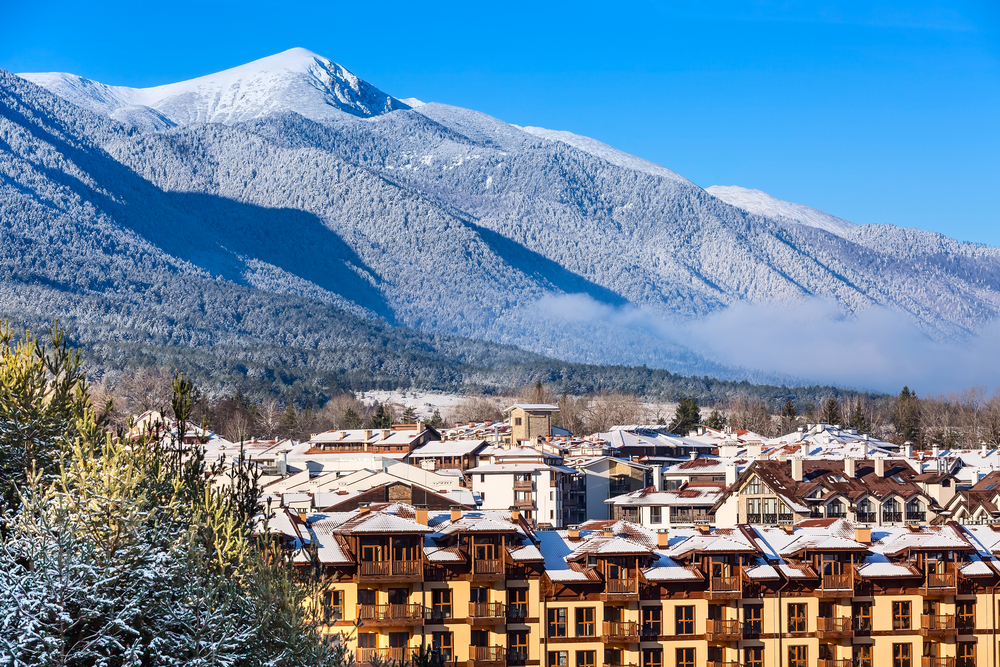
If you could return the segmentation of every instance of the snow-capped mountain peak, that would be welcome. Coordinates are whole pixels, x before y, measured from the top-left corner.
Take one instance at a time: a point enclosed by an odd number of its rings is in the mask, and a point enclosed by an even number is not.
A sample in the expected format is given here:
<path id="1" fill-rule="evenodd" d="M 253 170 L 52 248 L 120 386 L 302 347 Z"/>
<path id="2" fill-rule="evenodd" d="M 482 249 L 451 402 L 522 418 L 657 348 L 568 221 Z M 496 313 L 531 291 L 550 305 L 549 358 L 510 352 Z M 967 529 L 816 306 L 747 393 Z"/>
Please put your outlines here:
<path id="1" fill-rule="evenodd" d="M 301 47 L 289 50 L 220 72 L 185 81 L 148 88 L 132 88 L 108 85 L 67 73 L 28 73 L 21 76 L 82 107 L 148 129 L 204 122 L 234 123 L 288 111 L 316 120 L 325 120 L 343 113 L 364 117 L 376 116 L 397 109 L 409 108 L 405 104 L 372 86 L 335 62 Z"/>
<path id="2" fill-rule="evenodd" d="M 751 213 L 786 222 L 790 222 L 818 228 L 839 236 L 846 237 L 859 226 L 856 224 L 811 207 L 781 200 L 763 191 L 735 186 L 710 186 L 705 190 L 715 197 L 731 205 Z"/>

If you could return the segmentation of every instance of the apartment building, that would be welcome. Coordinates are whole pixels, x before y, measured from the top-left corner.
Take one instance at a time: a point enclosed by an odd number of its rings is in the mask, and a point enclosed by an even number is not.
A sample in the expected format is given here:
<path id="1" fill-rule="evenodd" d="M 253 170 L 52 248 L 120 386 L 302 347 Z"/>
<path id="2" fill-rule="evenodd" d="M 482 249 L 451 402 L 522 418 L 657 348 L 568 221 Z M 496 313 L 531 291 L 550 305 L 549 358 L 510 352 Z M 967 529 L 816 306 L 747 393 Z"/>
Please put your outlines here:
<path id="1" fill-rule="evenodd" d="M 550 665 L 554 667 L 701 667 L 970 667 L 996 664 L 999 623 L 992 600 L 1000 578 L 1000 531 L 992 527 L 949 525 L 865 528 L 842 519 L 810 519 L 793 526 L 651 530 L 623 521 L 593 522 L 578 530 L 534 531 L 517 512 L 431 512 L 397 503 L 311 517 L 284 513 L 272 520 L 271 530 L 320 559 L 330 583 L 313 601 L 323 613 L 326 633 L 343 633 L 362 665 L 375 658 L 403 660 L 422 646 L 437 648 L 450 665 Z"/>

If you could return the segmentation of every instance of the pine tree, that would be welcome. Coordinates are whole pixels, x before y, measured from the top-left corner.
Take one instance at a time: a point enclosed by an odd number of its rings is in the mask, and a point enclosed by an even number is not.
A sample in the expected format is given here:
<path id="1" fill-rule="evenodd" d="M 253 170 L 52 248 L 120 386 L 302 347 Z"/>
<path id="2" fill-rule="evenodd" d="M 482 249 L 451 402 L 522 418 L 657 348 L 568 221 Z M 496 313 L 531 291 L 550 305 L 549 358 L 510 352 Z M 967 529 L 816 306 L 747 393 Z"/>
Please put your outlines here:
<path id="1" fill-rule="evenodd" d="M 675 415 L 670 426 L 672 432 L 679 435 L 687 435 L 691 428 L 700 424 L 701 420 L 699 407 L 695 398 L 684 398 L 682 397 L 675 411 Z"/>
<path id="2" fill-rule="evenodd" d="M 870 433 L 871 429 L 871 425 L 865 413 L 861 400 L 858 400 L 855 404 L 850 417 L 848 424 L 851 428 L 856 430 L 860 433 Z"/>
<path id="3" fill-rule="evenodd" d="M 370 427 L 373 429 L 387 429 L 391 428 L 393 421 L 393 416 L 390 408 L 382 403 L 376 405 L 375 411 L 370 421 Z"/>
<path id="4" fill-rule="evenodd" d="M 821 419 L 823 423 L 834 425 L 838 425 L 842 423 L 841 414 L 839 404 L 835 397 L 830 397 L 824 404 Z"/>
<path id="5" fill-rule="evenodd" d="M 348 407 L 345 411 L 342 420 L 342 427 L 345 429 L 356 429 L 361 427 L 363 423 L 361 416 L 351 407 Z"/>
<path id="6" fill-rule="evenodd" d="M 414 408 L 410 406 L 407 406 L 402 414 L 401 419 L 401 423 L 406 424 L 411 424 L 416 422 L 416 413 Z"/>
<path id="7" fill-rule="evenodd" d="M 298 434 L 298 415 L 293 404 L 289 403 L 286 407 L 281 419 L 281 428 L 286 437 L 293 438 Z"/>
<path id="8" fill-rule="evenodd" d="M 915 392 L 904 386 L 897 399 L 892 421 L 898 437 L 901 443 L 906 441 L 919 442 L 921 438 L 921 411 L 920 402 Z"/>
<path id="9" fill-rule="evenodd" d="M 437 429 L 442 427 L 445 425 L 443 417 L 440 413 L 439 409 L 435 409 L 435 410 L 427 424 L 433 428 Z"/>
<path id="10" fill-rule="evenodd" d="M 727 424 L 726 418 L 717 410 L 712 410 L 712 411 L 704 424 L 708 427 L 720 431 L 724 429 Z"/>
<path id="11" fill-rule="evenodd" d="M 782 431 L 786 433 L 791 431 L 794 426 L 797 412 L 790 398 L 788 399 L 780 414 L 781 426 Z"/>

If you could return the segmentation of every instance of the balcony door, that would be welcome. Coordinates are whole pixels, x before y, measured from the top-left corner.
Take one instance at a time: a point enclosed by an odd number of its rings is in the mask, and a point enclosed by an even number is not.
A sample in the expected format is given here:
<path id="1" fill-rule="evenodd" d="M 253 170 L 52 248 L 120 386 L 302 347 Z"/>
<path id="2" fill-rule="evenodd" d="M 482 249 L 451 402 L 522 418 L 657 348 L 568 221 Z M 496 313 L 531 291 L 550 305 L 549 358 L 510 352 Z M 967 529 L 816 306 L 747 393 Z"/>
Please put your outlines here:
<path id="1" fill-rule="evenodd" d="M 372 543 L 366 544 L 362 543 L 361 548 L 361 562 L 376 562 L 383 561 L 384 548 L 382 544 Z"/>

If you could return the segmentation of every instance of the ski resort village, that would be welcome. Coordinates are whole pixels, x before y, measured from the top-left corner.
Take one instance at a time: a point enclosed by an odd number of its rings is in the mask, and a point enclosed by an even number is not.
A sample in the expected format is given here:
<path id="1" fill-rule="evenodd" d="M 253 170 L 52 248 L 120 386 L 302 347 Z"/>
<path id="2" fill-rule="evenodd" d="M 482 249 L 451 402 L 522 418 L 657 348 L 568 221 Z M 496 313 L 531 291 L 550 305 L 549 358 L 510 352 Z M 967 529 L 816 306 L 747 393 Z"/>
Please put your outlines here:
<path id="1" fill-rule="evenodd" d="M 225 464 L 243 457 L 255 464 L 265 509 L 256 527 L 293 551 L 299 567 L 320 567 L 327 582 L 309 603 L 319 610 L 324 632 L 348 642 L 361 665 L 406 660 L 416 651 L 434 649 L 448 664 L 637 667 L 872 667 L 967 667 L 991 664 L 997 658 L 995 593 L 1000 583 L 1000 451 L 994 449 L 914 451 L 834 424 L 810 424 L 777 438 L 698 426 L 682 437 L 658 425 L 625 425 L 582 437 L 551 426 L 554 404 L 511 404 L 503 420 L 436 429 L 423 423 L 317 433 L 307 441 L 254 441 L 236 444 L 189 424 L 185 431 L 190 444 L 203 443 L 208 461 Z M 136 428 L 158 419 L 147 414 Z"/>

